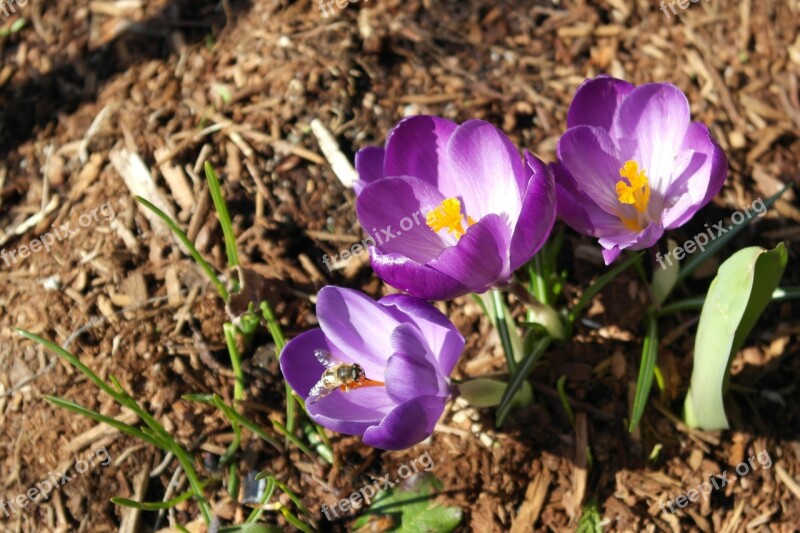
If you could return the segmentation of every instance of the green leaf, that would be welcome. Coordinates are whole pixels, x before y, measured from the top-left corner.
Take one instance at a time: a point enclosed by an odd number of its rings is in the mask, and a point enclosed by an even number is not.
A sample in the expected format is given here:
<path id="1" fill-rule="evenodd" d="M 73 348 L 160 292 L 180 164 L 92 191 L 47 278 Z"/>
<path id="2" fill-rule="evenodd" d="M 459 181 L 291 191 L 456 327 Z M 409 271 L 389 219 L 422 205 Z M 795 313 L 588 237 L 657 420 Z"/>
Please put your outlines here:
<path id="1" fill-rule="evenodd" d="M 205 273 L 214 285 L 223 301 L 227 302 L 229 298 L 228 291 L 219 279 L 213 268 L 202 256 L 194 245 L 180 228 L 175 221 L 171 219 L 168 215 L 143 197 L 137 196 L 136 200 L 149 209 L 161 219 L 170 229 L 186 248 L 192 257 Z"/>
<path id="2" fill-rule="evenodd" d="M 667 298 L 676 284 L 680 270 L 680 262 L 676 261 L 672 263 L 659 262 L 660 268 L 653 267 L 653 279 L 651 287 L 657 304 L 660 306 Z M 677 242 L 672 239 L 668 239 L 668 248 L 670 253 L 674 253 L 674 251 L 678 246 Z"/>
<path id="3" fill-rule="evenodd" d="M 517 364 L 521 359 L 523 355 L 522 344 L 522 339 L 505 302 L 503 294 L 501 291 L 493 289 L 479 296 L 484 302 L 484 308 L 489 311 L 487 314 L 499 334 L 503 348 L 509 372 L 512 373 L 515 371 Z"/>
<path id="4" fill-rule="evenodd" d="M 117 505 L 148 511 L 167 509 L 174 507 L 185 501 L 189 500 L 194 494 L 191 490 L 189 490 L 169 500 L 161 502 L 139 502 L 125 498 L 117 497 L 112 497 L 111 501 Z M 202 486 L 206 486 L 204 482 Z"/>
<path id="5" fill-rule="evenodd" d="M 616 266 L 601 277 L 591 285 L 587 289 L 569 314 L 569 322 L 574 323 L 581 314 L 586 305 L 611 281 L 635 262 L 640 261 L 644 252 L 640 252 L 630 255 L 627 259 Z"/>
<path id="6" fill-rule="evenodd" d="M 238 250 L 230 216 L 226 203 L 223 197 L 219 179 L 212 165 L 206 160 L 204 167 L 206 177 L 209 185 L 209 189 L 219 220 L 223 232 L 229 269 L 239 266 Z"/>
<path id="7" fill-rule="evenodd" d="M 657 357 L 659 340 L 657 319 L 654 313 L 647 314 L 647 329 L 642 350 L 642 355 L 629 428 L 630 433 L 638 426 L 646 404 L 652 385 Z"/>
<path id="8" fill-rule="evenodd" d="M 487 378 L 477 378 L 465 382 L 458 385 L 459 393 L 471 406 L 479 408 L 494 407 L 498 406 L 501 402 L 508 385 L 503 381 Z M 518 405 L 525 405 L 531 403 L 533 399 L 533 394 L 529 383 L 526 380 L 510 402 L 512 408 Z"/>
<path id="9" fill-rule="evenodd" d="M 710 244 L 703 250 L 699 253 L 695 254 L 685 262 L 678 276 L 678 282 L 685 279 L 699 266 L 715 254 L 740 232 L 746 228 L 753 219 L 758 217 L 749 216 L 738 225 L 729 225 L 727 232 L 712 240 Z M 788 183 L 778 192 L 763 202 L 764 208 L 763 212 L 770 208 L 785 192 L 792 184 Z"/>
<path id="10" fill-rule="evenodd" d="M 217 529 L 218 533 L 281 533 L 283 529 L 276 526 L 269 526 L 262 524 L 248 523 L 243 525 L 227 526 Z"/>
<path id="11" fill-rule="evenodd" d="M 596 498 L 592 498 L 584 509 L 576 529 L 576 533 L 602 533 L 602 516 Z"/>
<path id="12" fill-rule="evenodd" d="M 352 530 L 364 527 L 369 523 L 370 517 L 376 515 L 389 516 L 393 518 L 395 526 L 391 531 L 399 533 L 450 533 L 461 523 L 463 512 L 457 507 L 439 505 L 433 501 L 437 492 L 441 487 L 436 478 L 429 474 L 422 477 L 413 490 L 402 490 L 395 487 L 379 493 L 374 499 L 371 505 L 354 523 Z"/>
<path id="13" fill-rule="evenodd" d="M 511 376 L 508 387 L 505 392 L 496 413 L 496 424 L 498 427 L 502 425 L 510 411 L 512 406 L 512 400 L 526 381 L 528 376 L 547 349 L 552 341 L 551 337 L 543 337 L 534 345 L 533 349 Z"/>
<path id="14" fill-rule="evenodd" d="M 566 375 L 562 375 L 557 381 L 557 389 L 560 400 L 564 409 L 573 428 L 575 427 L 575 417 L 567 395 L 565 389 Z"/>
<path id="15" fill-rule="evenodd" d="M 685 421 L 691 427 L 697 427 L 708 430 L 729 428 L 723 405 L 723 396 L 727 383 L 730 363 L 768 303 L 782 276 L 788 259 L 788 254 L 782 242 L 775 249 L 768 251 L 760 247 L 751 247 L 740 250 L 721 265 L 716 277 L 712 282 L 701 313 L 694 349 L 694 365 L 688 394 L 685 403 Z"/>

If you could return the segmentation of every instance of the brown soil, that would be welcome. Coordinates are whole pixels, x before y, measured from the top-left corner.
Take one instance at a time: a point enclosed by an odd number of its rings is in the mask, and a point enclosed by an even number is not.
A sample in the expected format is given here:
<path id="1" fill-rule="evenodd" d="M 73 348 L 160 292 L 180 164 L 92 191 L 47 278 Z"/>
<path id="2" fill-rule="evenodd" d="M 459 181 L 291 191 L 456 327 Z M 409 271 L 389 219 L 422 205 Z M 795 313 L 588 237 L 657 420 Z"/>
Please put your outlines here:
<path id="1" fill-rule="evenodd" d="M 689 95 L 694 117 L 708 124 L 730 157 L 730 178 L 714 202 L 675 235 L 683 238 L 797 178 L 800 153 L 800 1 L 757 0 L 698 2 L 667 21 L 655 2 L 613 0 L 505 1 L 362 0 L 324 19 L 314 2 L 247 1 L 31 2 L 6 19 L 0 11 L 0 28 L 8 28 L 22 14 L 29 22 L 20 32 L 0 39 L 0 249 L 14 250 L 65 222 L 80 230 L 67 241 L 0 268 L 0 499 L 13 499 L 57 471 L 74 470 L 104 446 L 112 462 L 94 467 L 6 519 L 0 508 L 0 527 L 8 531 L 116 531 L 129 511 L 109 503 L 112 496 L 161 500 L 177 463 L 147 477 L 165 457 L 155 449 L 45 402 L 44 395 L 57 395 L 113 417 L 124 413 L 56 355 L 18 337 L 16 326 L 65 344 L 102 377 L 114 376 L 187 447 L 197 449 L 204 475 L 220 476 L 213 464 L 233 435 L 213 409 L 180 400 L 186 393 L 215 392 L 230 400 L 233 380 L 222 338 L 223 306 L 193 261 L 140 208 L 112 162 L 125 151 L 138 154 L 152 173 L 161 194 L 207 258 L 222 269 L 226 252 L 197 163 L 209 159 L 221 173 L 244 261 L 276 281 L 277 314 L 290 338 L 315 324 L 313 296 L 323 284 L 350 285 L 377 297 L 387 291 L 363 260 L 330 274 L 321 259 L 362 239 L 350 191 L 340 184 L 322 154 L 308 124 L 316 117 L 332 131 L 348 159 L 362 146 L 382 143 L 388 129 L 403 115 L 425 113 L 493 121 L 517 142 L 551 162 L 572 93 L 584 78 L 604 71 L 632 82 L 673 81 Z M 356 438 L 331 435 L 339 467 L 312 462 L 294 449 L 283 455 L 248 434 L 239 465 L 243 473 L 268 469 L 299 493 L 324 530 L 350 530 L 352 518 L 329 523 L 319 510 L 428 451 L 444 488 L 443 502 L 462 507 L 464 531 L 573 531 L 586 503 L 597 497 L 607 531 L 798 531 L 800 522 L 800 420 L 797 304 L 772 304 L 734 363 L 730 432 L 695 432 L 677 421 L 691 370 L 695 312 L 663 321 L 659 363 L 668 385 L 662 399 L 654 393 L 639 431 L 629 434 L 626 423 L 639 363 L 644 286 L 629 271 L 598 297 L 573 342 L 554 348 L 534 374 L 538 404 L 516 413 L 501 431 L 493 427 L 493 410 L 475 410 L 455 401 L 431 441 L 399 454 L 365 448 Z M 246 356 L 247 416 L 272 431 L 268 418 L 283 419 L 283 387 L 267 333 Z M 469 298 L 443 304 L 469 343 L 455 376 L 461 378 L 503 370 L 499 341 Z M 782 285 L 799 284 L 800 211 L 791 192 L 729 247 L 786 243 L 791 257 Z M 765 449 L 774 462 L 672 515 L 658 506 Z M 572 302 L 605 268 L 596 261 L 595 243 L 569 231 L 560 264 L 570 272 L 566 295 Z M 207 494 L 224 522 L 248 513 L 219 485 Z M 555 392 L 555 381 L 564 374 L 577 416 L 574 430 Z M 108 202 L 115 216 L 83 226 L 81 216 Z M 198 518 L 197 506 L 185 502 L 173 514 L 181 524 Z M 702 294 L 715 270 L 711 267 L 683 295 Z M 156 526 L 156 513 L 144 513 L 138 525 L 143 532 Z M 271 512 L 267 520 L 286 526 L 279 513 Z M 593 465 L 586 469 L 586 445 Z"/>

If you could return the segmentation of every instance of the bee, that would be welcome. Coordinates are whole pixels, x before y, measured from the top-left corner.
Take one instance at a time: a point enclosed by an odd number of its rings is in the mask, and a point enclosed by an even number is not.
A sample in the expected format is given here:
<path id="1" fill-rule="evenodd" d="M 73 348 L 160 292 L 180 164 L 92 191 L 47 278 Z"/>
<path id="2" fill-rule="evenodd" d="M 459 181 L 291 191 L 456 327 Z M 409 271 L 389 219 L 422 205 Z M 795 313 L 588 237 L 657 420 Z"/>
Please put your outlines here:
<path id="1" fill-rule="evenodd" d="M 360 365 L 344 363 L 335 359 L 329 351 L 318 349 L 314 351 L 315 358 L 326 368 L 320 379 L 311 390 L 309 394 L 309 398 L 312 404 L 325 397 L 338 388 L 342 388 L 346 392 L 353 388 L 356 388 L 367 381 L 364 371 Z"/>

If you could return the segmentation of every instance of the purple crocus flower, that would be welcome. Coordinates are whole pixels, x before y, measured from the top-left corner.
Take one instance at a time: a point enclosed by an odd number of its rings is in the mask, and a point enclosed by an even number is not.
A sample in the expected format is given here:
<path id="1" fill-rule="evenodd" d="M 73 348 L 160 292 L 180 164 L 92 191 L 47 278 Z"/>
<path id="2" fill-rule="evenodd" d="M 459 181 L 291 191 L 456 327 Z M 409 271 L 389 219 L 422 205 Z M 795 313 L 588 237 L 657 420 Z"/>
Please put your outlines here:
<path id="1" fill-rule="evenodd" d="M 555 219 L 555 186 L 551 170 L 535 157 L 526 153 L 527 165 L 523 164 L 517 149 L 499 129 L 482 120 L 471 120 L 459 125 L 447 119 L 431 116 L 413 116 L 403 120 L 389 133 L 385 148 L 373 147 L 361 149 L 355 157 L 360 180 L 356 184 L 358 219 L 371 238 L 370 254 L 374 271 L 387 283 L 410 294 L 427 299 L 444 300 L 506 284 L 514 271 L 531 259 L 548 238 Z"/>
<path id="2" fill-rule="evenodd" d="M 451 393 L 448 377 L 464 348 L 465 339 L 445 316 L 424 300 L 406 295 L 391 295 L 375 301 L 355 290 L 326 286 L 318 293 L 317 314 L 320 327 L 303 333 L 287 344 L 280 356 L 281 369 L 290 386 L 306 403 L 307 412 L 316 423 L 340 433 L 363 436 L 364 444 L 387 450 L 399 450 L 413 446 L 431 435 Z M 343 379 L 325 381 L 334 374 Z"/>
<path id="3" fill-rule="evenodd" d="M 598 238 L 606 264 L 613 262 L 623 249 L 640 250 L 654 245 L 666 230 L 682 226 L 720 190 L 727 175 L 727 158 L 704 124 L 690 121 L 689 103 L 685 95 L 671 83 L 651 83 L 636 87 L 625 81 L 603 76 L 585 81 L 578 89 L 568 111 L 567 130 L 558 143 L 558 163 L 552 165 L 556 179 L 559 217 L 577 231 Z"/>

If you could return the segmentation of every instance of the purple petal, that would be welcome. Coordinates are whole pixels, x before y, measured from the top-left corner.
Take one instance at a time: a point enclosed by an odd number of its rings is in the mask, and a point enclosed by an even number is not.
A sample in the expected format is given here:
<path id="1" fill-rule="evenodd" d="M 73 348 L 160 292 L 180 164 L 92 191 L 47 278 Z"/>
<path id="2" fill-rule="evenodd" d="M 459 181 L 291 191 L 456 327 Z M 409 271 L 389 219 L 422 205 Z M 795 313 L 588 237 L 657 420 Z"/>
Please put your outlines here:
<path id="1" fill-rule="evenodd" d="M 690 119 L 689 103 L 683 92 L 672 84 L 660 83 L 652 83 L 639 86 L 624 99 L 615 117 L 614 130 L 618 139 L 625 140 L 620 144 L 628 146 L 621 162 L 634 159 L 647 174 L 652 191 L 663 196 L 669 187 L 675 157 L 679 152 L 688 128 Z"/>
<path id="2" fill-rule="evenodd" d="M 728 162 L 725 153 L 711 137 L 706 126 L 699 123 L 691 123 L 682 146 L 683 151 L 677 156 L 673 180 L 666 194 L 667 207 L 664 208 L 662 222 L 667 229 L 679 227 L 687 221 L 719 192 L 726 178 Z"/>
<path id="3" fill-rule="evenodd" d="M 428 300 L 450 300 L 470 292 L 469 288 L 453 278 L 427 265 L 416 262 L 400 254 L 393 253 L 389 254 L 384 253 L 374 247 L 370 246 L 371 263 L 376 275 L 389 285 L 414 296 Z"/>
<path id="4" fill-rule="evenodd" d="M 439 255 L 444 248 L 450 244 L 426 224 L 426 214 L 444 201 L 444 197 L 436 188 L 416 177 L 403 176 L 385 178 L 366 186 L 356 200 L 357 214 L 361 224 L 382 252 L 400 254 L 420 263 L 426 263 Z"/>
<path id="5" fill-rule="evenodd" d="M 664 230 L 662 225 L 652 221 L 644 230 L 638 233 L 633 233 L 628 230 L 621 230 L 620 234 L 601 238 L 598 241 L 603 248 L 603 254 L 606 265 L 610 264 L 618 257 L 622 250 L 627 249 L 634 250 L 640 250 L 648 248 L 654 245 L 663 234 Z"/>
<path id="6" fill-rule="evenodd" d="M 317 314 L 321 329 L 330 342 L 342 353 L 347 355 L 361 365 L 365 372 L 367 378 L 378 381 L 382 381 L 388 357 L 394 352 L 388 335 L 400 324 L 386 308 L 358 291 L 338 287 L 326 286 L 321 289 L 317 298 Z"/>
<path id="7" fill-rule="evenodd" d="M 398 406 L 377 426 L 371 427 L 365 431 L 363 438 L 364 444 L 386 450 L 400 450 L 408 448 L 422 441 L 432 434 L 435 426 L 444 409 L 447 398 L 435 396 L 426 396 L 413 399 Z"/>
<path id="8" fill-rule="evenodd" d="M 434 355 L 437 359 L 441 372 L 445 376 L 449 376 L 458 359 L 464 350 L 465 339 L 447 317 L 429 303 L 422 299 L 400 294 L 393 294 L 380 299 L 379 303 L 388 307 L 397 309 L 396 318 L 399 313 L 411 318 L 420 330 Z"/>
<path id="9" fill-rule="evenodd" d="M 614 115 L 622 100 L 634 89 L 633 85 L 625 81 L 605 76 L 601 76 L 594 79 L 588 79 L 579 86 L 570 105 L 567 118 L 567 124 L 568 128 L 580 125 L 595 126 L 607 130 L 611 129 Z"/>
<path id="10" fill-rule="evenodd" d="M 450 172 L 446 154 L 447 143 L 457 126 L 453 121 L 434 116 L 420 115 L 405 118 L 398 123 L 388 136 L 386 145 L 385 176 L 413 176 L 426 182 L 433 187 L 437 187 L 442 176 Z"/>
<path id="11" fill-rule="evenodd" d="M 623 206 L 619 203 L 616 193 L 616 184 L 620 179 L 619 172 L 621 165 L 614 143 L 605 130 L 591 126 L 577 126 L 567 130 L 560 139 L 558 145 L 558 159 L 573 179 L 574 186 L 594 203 L 610 215 L 617 216 L 621 208 L 631 206 Z"/>
<path id="12" fill-rule="evenodd" d="M 574 179 L 561 163 L 552 163 L 551 167 L 556 181 L 557 205 L 558 217 L 577 232 L 591 236 L 596 236 L 593 220 L 599 216 L 612 217 L 597 206 L 592 200 L 578 189 Z"/>
<path id="13" fill-rule="evenodd" d="M 306 407 L 311 418 L 317 423 L 325 427 L 343 434 L 354 435 L 362 435 L 369 427 L 378 425 L 398 405 L 388 396 L 386 388 L 381 386 L 368 386 L 344 392 L 338 389 L 314 403 L 307 403 Z"/>
<path id="14" fill-rule="evenodd" d="M 358 195 L 366 185 L 384 177 L 384 164 L 385 150 L 381 147 L 367 147 L 358 151 L 355 156 L 355 167 L 358 174 L 359 178 L 354 184 L 355 193 Z"/>
<path id="15" fill-rule="evenodd" d="M 465 235 L 460 238 L 457 244 L 444 250 L 437 259 L 430 262 L 430 266 L 457 280 L 474 292 L 483 292 L 494 285 L 506 283 L 512 274 L 509 261 L 510 233 L 507 223 L 498 215 L 491 214 L 485 217 L 468 229 Z"/>
<path id="16" fill-rule="evenodd" d="M 390 357 L 385 374 L 386 392 L 398 404 L 420 396 L 433 395 L 448 396 L 448 382 L 435 368 L 436 361 L 422 340 L 422 335 L 414 325 L 407 323 L 398 327 L 391 335 L 395 353 Z"/>
<path id="17" fill-rule="evenodd" d="M 526 151 L 526 160 L 533 173 L 529 179 L 527 189 L 524 196 L 519 218 L 516 224 L 511 241 L 510 262 L 510 271 L 514 271 L 531 259 L 546 241 L 549 236 L 555 221 L 556 211 L 556 195 L 554 178 L 551 172 L 543 162 Z"/>
<path id="18" fill-rule="evenodd" d="M 461 197 L 464 211 L 474 219 L 478 220 L 489 214 L 507 214 L 511 225 L 515 225 L 521 205 L 522 196 L 527 186 L 527 176 L 517 149 L 501 130 L 488 123 L 480 120 L 470 120 L 459 126 L 450 139 L 447 149 L 452 173 L 441 178 L 439 188 L 446 197 Z"/>

